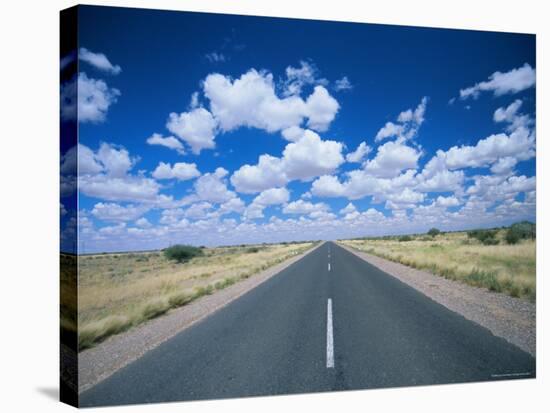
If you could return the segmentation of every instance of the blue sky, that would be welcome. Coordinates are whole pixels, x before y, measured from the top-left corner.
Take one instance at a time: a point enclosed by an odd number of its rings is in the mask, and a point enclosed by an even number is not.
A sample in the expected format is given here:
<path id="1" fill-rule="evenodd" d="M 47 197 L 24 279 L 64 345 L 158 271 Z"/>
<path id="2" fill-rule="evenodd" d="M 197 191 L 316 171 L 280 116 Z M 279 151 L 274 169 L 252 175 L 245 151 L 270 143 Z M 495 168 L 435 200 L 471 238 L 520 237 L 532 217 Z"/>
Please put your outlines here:
<path id="1" fill-rule="evenodd" d="M 171 243 L 211 245 L 307 239 L 328 239 L 425 231 L 433 226 L 446 230 L 502 225 L 524 219 L 535 220 L 535 37 L 531 35 L 343 23 L 85 6 L 79 9 L 78 77 L 62 84 L 62 96 L 78 85 L 79 101 L 62 105 L 62 122 L 74 122 L 78 112 L 80 146 L 62 154 L 62 173 L 78 157 L 79 214 L 61 206 L 62 222 L 69 232 L 78 218 L 80 252 L 162 248 Z M 74 196 L 69 187 L 61 196 Z"/>

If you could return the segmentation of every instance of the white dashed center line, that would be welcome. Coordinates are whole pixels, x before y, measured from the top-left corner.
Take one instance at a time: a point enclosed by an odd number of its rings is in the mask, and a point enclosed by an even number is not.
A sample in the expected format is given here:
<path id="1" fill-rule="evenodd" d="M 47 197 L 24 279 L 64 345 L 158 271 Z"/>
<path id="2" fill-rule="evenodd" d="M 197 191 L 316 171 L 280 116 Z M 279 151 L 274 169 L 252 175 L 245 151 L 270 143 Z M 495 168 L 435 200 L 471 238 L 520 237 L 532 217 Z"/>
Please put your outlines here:
<path id="1" fill-rule="evenodd" d="M 333 332 L 332 309 L 332 301 L 329 297 L 327 307 L 327 344 L 326 367 L 329 368 L 334 368 L 334 351 Z"/>

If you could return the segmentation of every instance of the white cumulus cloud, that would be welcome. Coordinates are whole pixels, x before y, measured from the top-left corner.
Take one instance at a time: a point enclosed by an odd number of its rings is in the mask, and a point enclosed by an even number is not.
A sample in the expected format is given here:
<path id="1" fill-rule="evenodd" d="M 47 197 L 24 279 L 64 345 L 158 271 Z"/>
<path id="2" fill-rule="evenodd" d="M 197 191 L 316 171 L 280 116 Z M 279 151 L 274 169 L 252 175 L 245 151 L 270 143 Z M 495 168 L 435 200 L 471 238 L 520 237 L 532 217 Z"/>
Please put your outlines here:
<path id="1" fill-rule="evenodd" d="M 95 204 L 91 212 L 93 216 L 101 220 L 108 221 L 133 221 L 142 216 L 149 209 L 145 207 L 133 205 L 132 204 L 125 206 L 115 203 L 106 203 L 100 202 Z"/>
<path id="2" fill-rule="evenodd" d="M 289 192 L 286 188 L 283 187 L 279 188 L 272 188 L 261 192 L 253 201 L 254 203 L 266 206 L 271 205 L 283 204 L 288 202 L 290 196 Z"/>
<path id="3" fill-rule="evenodd" d="M 194 184 L 195 193 L 188 197 L 189 200 L 195 200 L 207 201 L 213 203 L 224 203 L 236 197 L 235 193 L 227 188 L 226 178 L 228 171 L 221 167 L 219 167 L 212 173 L 206 173 L 196 180 Z"/>
<path id="4" fill-rule="evenodd" d="M 507 107 L 501 107 L 497 109 L 494 113 L 493 117 L 494 121 L 498 123 L 502 122 L 509 123 L 505 130 L 512 132 L 520 128 L 530 128 L 534 124 L 534 120 L 530 116 L 526 114 L 520 114 L 519 111 L 523 103 L 521 99 L 517 99 Z"/>
<path id="5" fill-rule="evenodd" d="M 344 161 L 342 154 L 343 144 L 339 142 L 330 140 L 322 140 L 319 135 L 312 131 L 306 130 L 303 137 L 297 141 L 288 144 L 284 149 L 282 160 L 285 172 L 289 180 L 309 180 L 315 177 L 332 172 L 341 165 Z"/>
<path id="6" fill-rule="evenodd" d="M 535 156 L 535 144 L 533 135 L 526 128 L 520 128 L 509 135 L 504 133 L 496 134 L 480 140 L 476 145 L 470 145 L 454 146 L 444 153 L 446 165 L 451 169 L 455 169 L 471 167 L 482 167 L 490 165 L 502 158 L 511 156 L 518 160 L 526 160 Z"/>
<path id="7" fill-rule="evenodd" d="M 211 113 L 205 109 L 200 107 L 191 110 L 190 112 L 184 112 L 179 114 L 175 113 L 170 113 L 166 126 L 168 130 L 184 141 L 190 146 L 193 153 L 198 155 L 204 149 L 210 149 L 215 147 L 215 136 L 217 124 Z"/>
<path id="8" fill-rule="evenodd" d="M 300 61 L 300 67 L 296 67 L 288 66 L 285 71 L 287 78 L 284 83 L 284 89 L 283 93 L 285 96 L 300 95 L 304 86 L 315 84 L 326 84 L 326 79 L 318 79 L 318 70 L 312 63 L 305 61 Z"/>
<path id="9" fill-rule="evenodd" d="M 329 210 L 328 204 L 322 203 L 314 203 L 307 201 L 301 200 L 301 199 L 287 204 L 283 209 L 284 214 L 310 214 L 316 212 L 325 212 Z"/>
<path id="10" fill-rule="evenodd" d="M 102 53 L 95 53 L 83 47 L 79 49 L 79 59 L 91 65 L 100 70 L 114 75 L 118 75 L 122 70 L 119 65 L 113 65 L 106 56 Z"/>
<path id="11" fill-rule="evenodd" d="M 223 131 L 230 131 L 242 126 L 258 128 L 271 132 L 281 131 L 292 126 L 299 126 L 306 118 L 310 128 L 322 131 L 327 129 L 334 118 L 339 108 L 339 104 L 328 92 L 323 86 L 316 86 L 313 93 L 304 101 L 300 96 L 294 95 L 281 98 L 277 95 L 273 75 L 268 72 L 251 69 L 239 78 L 235 79 L 216 73 L 208 75 L 203 83 L 204 94 L 210 101 L 210 109 Z"/>
<path id="12" fill-rule="evenodd" d="M 515 68 L 507 72 L 501 72 L 497 71 L 490 75 L 487 81 L 480 82 L 472 86 L 460 90 L 460 99 L 466 99 L 471 97 L 475 99 L 483 92 L 492 92 L 496 96 L 517 93 L 535 86 L 536 80 L 536 71 L 527 62 L 521 67 Z"/>
<path id="13" fill-rule="evenodd" d="M 150 202 L 157 200 L 160 186 L 155 180 L 145 177 L 140 174 L 134 176 L 130 172 L 137 160 L 131 157 L 126 149 L 107 143 L 102 143 L 96 153 L 81 143 L 78 147 L 79 157 L 79 168 L 78 183 L 80 192 L 90 197 L 111 201 Z"/>
<path id="14" fill-rule="evenodd" d="M 118 89 L 109 87 L 103 80 L 90 78 L 83 72 L 78 75 L 78 105 L 77 107 L 78 121 L 84 123 L 88 122 L 93 123 L 99 123 L 105 121 L 109 107 L 116 102 L 121 93 Z M 72 111 L 68 110 L 69 114 Z"/>
<path id="15" fill-rule="evenodd" d="M 378 142 L 388 138 L 395 137 L 403 141 L 411 139 L 416 136 L 421 125 L 424 123 L 428 98 L 424 96 L 418 106 L 414 109 L 409 109 L 404 111 L 399 114 L 396 120 L 397 123 L 391 122 L 387 122 L 377 133 L 375 137 L 375 142 Z"/>
<path id="16" fill-rule="evenodd" d="M 268 206 L 273 205 L 278 205 L 287 203 L 290 197 L 289 191 L 286 188 L 282 187 L 280 188 L 273 188 L 263 191 L 257 196 L 254 199 L 251 203 L 246 209 L 244 215 L 245 219 L 255 219 L 262 218 L 264 209 Z"/>
<path id="17" fill-rule="evenodd" d="M 258 165 L 245 165 L 238 169 L 231 177 L 231 182 L 238 192 L 247 193 L 254 193 L 278 186 L 282 186 L 293 180 L 307 181 L 321 175 L 331 173 L 345 161 L 342 154 L 343 145 L 335 141 L 324 141 L 313 131 L 305 130 L 302 137 L 295 142 L 287 144 L 280 159 L 266 154 L 259 157 Z"/>
<path id="18" fill-rule="evenodd" d="M 159 164 L 153 172 L 152 176 L 157 179 L 175 179 L 183 181 L 195 178 L 200 176 L 200 172 L 199 172 L 195 163 L 186 163 L 182 162 L 176 163 L 172 166 L 168 163 L 160 162 Z"/>
<path id="19" fill-rule="evenodd" d="M 147 139 L 146 143 L 150 145 L 156 145 L 163 146 L 176 151 L 181 155 L 185 155 L 185 150 L 183 144 L 176 138 L 172 136 L 164 137 L 161 134 L 155 133 Z"/>
<path id="20" fill-rule="evenodd" d="M 365 163 L 365 170 L 369 172 L 374 176 L 390 178 L 399 175 L 403 170 L 412 169 L 417 169 L 418 161 L 422 153 L 416 149 L 398 141 L 390 141 L 378 147 L 377 153 L 375 157 Z"/>
<path id="21" fill-rule="evenodd" d="M 362 141 L 358 146 L 355 151 L 351 152 L 346 155 L 346 161 L 352 163 L 359 163 L 363 162 L 364 158 L 372 151 L 372 148 L 366 144 L 366 142 Z"/>

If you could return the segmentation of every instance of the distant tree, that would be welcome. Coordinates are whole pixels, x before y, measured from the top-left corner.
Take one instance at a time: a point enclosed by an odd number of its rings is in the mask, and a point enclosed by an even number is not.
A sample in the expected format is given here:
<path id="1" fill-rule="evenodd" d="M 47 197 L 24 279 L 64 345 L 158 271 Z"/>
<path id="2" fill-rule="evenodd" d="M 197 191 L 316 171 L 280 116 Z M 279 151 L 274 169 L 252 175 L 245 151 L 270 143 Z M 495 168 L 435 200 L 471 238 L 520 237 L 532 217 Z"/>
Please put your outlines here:
<path id="1" fill-rule="evenodd" d="M 518 233 L 510 230 L 511 229 L 508 229 L 505 236 L 505 239 L 507 243 L 513 245 L 513 244 L 517 244 L 520 240 L 521 239 Z"/>
<path id="2" fill-rule="evenodd" d="M 514 224 L 509 227 L 506 233 L 505 237 L 507 244 L 514 244 L 518 243 L 522 239 L 536 239 L 536 224 L 527 221 L 523 221 Z"/>
<path id="3" fill-rule="evenodd" d="M 202 249 L 193 246 L 187 245 L 181 245 L 177 244 L 179 245 L 174 245 L 165 249 L 164 254 L 167 259 L 174 260 L 180 263 L 187 261 L 194 257 L 202 255 L 203 253 Z"/>
<path id="4" fill-rule="evenodd" d="M 399 237 L 398 236 L 398 241 L 401 242 L 406 242 L 411 241 L 414 239 L 410 236 L 408 235 L 404 235 Z"/>
<path id="5" fill-rule="evenodd" d="M 427 233 L 429 235 L 433 237 L 437 236 L 441 231 L 439 229 L 435 228 L 431 228 Z"/>

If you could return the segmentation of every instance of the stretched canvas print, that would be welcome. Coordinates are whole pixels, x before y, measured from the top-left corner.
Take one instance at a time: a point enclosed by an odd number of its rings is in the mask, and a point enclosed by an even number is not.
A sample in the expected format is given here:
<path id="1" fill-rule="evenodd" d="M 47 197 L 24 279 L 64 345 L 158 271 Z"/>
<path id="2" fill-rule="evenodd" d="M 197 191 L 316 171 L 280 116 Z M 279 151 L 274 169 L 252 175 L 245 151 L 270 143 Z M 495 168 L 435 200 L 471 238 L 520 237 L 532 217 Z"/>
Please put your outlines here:
<path id="1" fill-rule="evenodd" d="M 69 404 L 85 407 L 536 378 L 536 128 L 536 73 L 535 34 L 507 33 L 77 5 L 61 12 L 60 76 L 61 186 L 61 400 Z"/>

